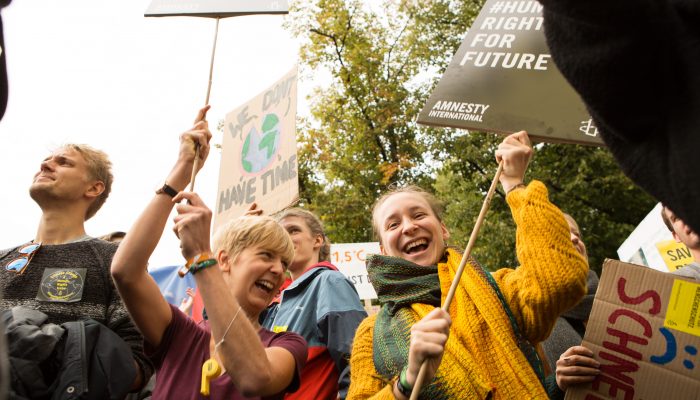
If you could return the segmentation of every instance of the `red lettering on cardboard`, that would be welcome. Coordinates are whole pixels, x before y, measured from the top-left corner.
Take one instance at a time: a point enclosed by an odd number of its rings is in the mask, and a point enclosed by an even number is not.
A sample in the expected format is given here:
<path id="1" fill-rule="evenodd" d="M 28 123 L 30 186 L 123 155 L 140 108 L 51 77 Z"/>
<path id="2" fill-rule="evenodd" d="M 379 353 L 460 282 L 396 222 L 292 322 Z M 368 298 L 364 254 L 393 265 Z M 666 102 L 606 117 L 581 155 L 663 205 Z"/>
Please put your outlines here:
<path id="1" fill-rule="evenodd" d="M 636 297 L 632 297 L 628 296 L 625 292 L 625 288 L 626 280 L 623 276 L 618 281 L 618 293 L 620 300 L 626 304 L 637 305 L 643 303 L 645 300 L 650 299 L 652 300 L 652 305 L 649 311 L 650 314 L 655 315 L 659 313 L 661 309 L 661 301 L 660 296 L 657 292 L 653 290 L 649 290 Z"/>
<path id="2" fill-rule="evenodd" d="M 601 383 L 607 383 L 610 387 L 608 393 L 612 398 L 616 398 L 618 390 L 622 390 L 624 393 L 624 400 L 634 400 L 634 388 L 605 375 L 600 375 L 593 381 L 592 385 L 593 389 L 600 392 L 599 388 Z"/>
<path id="3" fill-rule="evenodd" d="M 607 341 L 603 341 L 603 347 L 612 351 L 624 354 L 634 359 L 641 360 L 643 355 L 641 353 L 630 348 L 628 344 L 631 342 L 643 345 L 647 345 L 649 340 L 612 328 L 607 328 L 606 331 L 610 336 L 617 337 L 619 341 L 618 343 Z"/>
<path id="4" fill-rule="evenodd" d="M 645 336 L 651 339 L 652 333 L 652 329 L 651 324 L 640 315 L 631 310 L 623 309 L 616 310 L 609 316 L 608 320 L 611 324 L 615 324 L 619 316 L 625 316 L 639 323 L 643 327 Z"/>
<path id="5" fill-rule="evenodd" d="M 634 379 L 624 374 L 627 373 L 632 373 L 639 370 L 639 365 L 635 363 L 616 356 L 612 354 L 604 351 L 600 351 L 599 355 L 601 359 L 613 362 L 613 364 L 601 364 L 600 368 L 601 372 L 630 385 L 634 385 Z"/>

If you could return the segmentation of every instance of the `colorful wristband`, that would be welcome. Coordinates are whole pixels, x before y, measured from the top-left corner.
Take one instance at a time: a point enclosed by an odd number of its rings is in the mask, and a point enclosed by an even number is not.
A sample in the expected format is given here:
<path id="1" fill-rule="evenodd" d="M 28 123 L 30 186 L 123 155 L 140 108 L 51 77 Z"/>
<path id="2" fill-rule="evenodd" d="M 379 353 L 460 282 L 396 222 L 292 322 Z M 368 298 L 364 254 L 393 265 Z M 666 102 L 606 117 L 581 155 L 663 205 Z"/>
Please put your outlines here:
<path id="1" fill-rule="evenodd" d="M 400 393 L 405 397 L 410 398 L 413 390 L 413 387 L 408 383 L 406 375 L 407 373 L 407 367 L 404 367 L 401 371 L 399 377 L 397 381 L 397 387 Z"/>
<path id="2" fill-rule="evenodd" d="M 215 259 L 208 259 L 194 264 L 189 267 L 189 272 L 193 275 L 198 272 L 204 269 L 217 264 L 217 260 Z"/>
<path id="3" fill-rule="evenodd" d="M 181 267 L 178 273 L 180 277 L 184 277 L 189 271 L 193 273 L 217 263 L 214 257 L 211 252 L 207 251 L 207 252 L 197 254 L 193 257 L 187 259 L 185 266 Z M 214 260 L 214 264 L 207 263 L 207 265 L 202 266 L 198 268 L 197 265 L 206 262 L 206 261 Z"/>

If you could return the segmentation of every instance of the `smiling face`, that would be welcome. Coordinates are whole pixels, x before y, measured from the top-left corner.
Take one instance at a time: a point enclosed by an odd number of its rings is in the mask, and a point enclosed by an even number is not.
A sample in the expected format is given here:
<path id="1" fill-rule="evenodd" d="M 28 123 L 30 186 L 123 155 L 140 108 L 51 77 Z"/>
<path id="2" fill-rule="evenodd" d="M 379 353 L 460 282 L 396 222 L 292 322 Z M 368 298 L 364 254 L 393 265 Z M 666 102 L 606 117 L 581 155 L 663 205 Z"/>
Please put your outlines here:
<path id="1" fill-rule="evenodd" d="M 232 293 L 249 316 L 257 316 L 268 306 L 285 280 L 285 267 L 279 254 L 261 247 L 254 247 L 243 249 L 233 260 L 224 253 L 221 257 L 221 265 L 224 277 Z"/>
<path id="2" fill-rule="evenodd" d="M 294 245 L 294 250 L 295 254 L 294 259 L 289 268 L 293 279 L 302 274 L 309 267 L 319 262 L 319 253 L 320 249 L 323 244 L 323 236 L 313 234 L 311 230 L 302 217 L 290 216 L 280 220 L 280 224 L 288 233 Z"/>
<path id="3" fill-rule="evenodd" d="M 245 216 L 235 219 L 231 219 L 218 228 L 213 239 L 213 247 L 221 270 L 232 293 L 249 316 L 255 320 L 261 311 L 265 309 L 276 294 L 284 281 L 286 268 L 294 258 L 293 244 L 287 232 L 272 218 L 265 216 Z"/>
<path id="4" fill-rule="evenodd" d="M 375 210 L 373 214 L 374 222 L 379 237 L 382 254 L 402 258 L 422 266 L 435 265 L 441 258 L 445 250 L 445 242 L 449 237 L 449 233 L 444 225 L 437 216 L 426 199 L 417 193 L 409 192 L 398 192 L 384 199 Z"/>

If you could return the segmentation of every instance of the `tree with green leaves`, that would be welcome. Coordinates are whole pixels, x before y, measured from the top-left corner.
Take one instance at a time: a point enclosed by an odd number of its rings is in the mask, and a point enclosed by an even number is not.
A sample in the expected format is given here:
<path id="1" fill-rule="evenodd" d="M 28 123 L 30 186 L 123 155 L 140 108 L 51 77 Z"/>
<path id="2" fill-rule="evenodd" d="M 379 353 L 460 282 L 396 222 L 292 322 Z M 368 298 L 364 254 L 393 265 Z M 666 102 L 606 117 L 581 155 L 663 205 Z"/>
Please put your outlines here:
<path id="1" fill-rule="evenodd" d="M 303 41 L 300 57 L 303 77 L 328 72 L 332 84 L 316 88 L 310 99 L 311 115 L 300 121 L 298 131 L 301 202 L 321 217 L 332 240 L 336 242 L 357 242 L 371 240 L 371 204 L 391 184 L 413 183 L 433 190 L 446 205 L 445 221 L 452 233 L 452 243 L 461 247 L 465 244 L 496 168 L 493 152 L 502 138 L 491 134 L 469 133 L 453 129 L 423 127 L 415 123 L 416 117 L 480 9 L 484 1 L 406 0 L 371 2 L 356 0 L 298 0 L 290 5 L 289 29 Z M 623 176 L 605 149 L 568 145 L 539 145 L 528 176 L 545 182 L 550 190 L 551 199 L 578 221 L 588 247 L 592 266 L 599 266 L 603 257 L 616 257 L 614 250 L 654 203 Z M 501 192 L 494 200 L 474 253 L 489 269 L 517 265 L 514 252 L 514 226 Z"/>
<path id="2" fill-rule="evenodd" d="M 419 127 L 414 121 L 440 71 L 446 66 L 463 33 L 477 14 L 481 2 L 415 1 L 387 2 L 373 9 L 365 2 L 354 0 L 309 0 L 292 3 L 291 30 L 306 41 L 301 51 L 302 74 L 309 74 L 319 70 L 329 71 L 333 81 L 332 85 L 317 89 L 311 99 L 311 119 L 302 122 L 299 138 L 300 177 L 302 202 L 306 203 L 322 217 L 334 241 L 371 240 L 370 207 L 377 195 L 389 184 L 412 182 L 430 186 L 433 168 L 424 163 L 430 129 Z"/>

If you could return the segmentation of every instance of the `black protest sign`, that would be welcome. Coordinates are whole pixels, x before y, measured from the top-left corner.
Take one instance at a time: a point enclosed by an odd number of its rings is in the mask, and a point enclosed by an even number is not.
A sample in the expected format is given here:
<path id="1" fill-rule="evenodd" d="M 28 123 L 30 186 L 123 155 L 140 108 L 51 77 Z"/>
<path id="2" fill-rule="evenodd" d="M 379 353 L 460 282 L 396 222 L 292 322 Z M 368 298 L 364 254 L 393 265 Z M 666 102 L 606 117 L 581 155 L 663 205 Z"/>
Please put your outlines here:
<path id="1" fill-rule="evenodd" d="M 417 119 L 420 124 L 481 130 L 507 134 L 525 129 L 533 139 L 549 142 L 604 145 L 581 99 L 561 74 L 554 63 L 547 47 L 543 30 L 542 6 L 536 1 L 520 1 L 488 0 L 470 29 L 450 64 Z"/>
<path id="2" fill-rule="evenodd" d="M 286 0 L 238 0 L 234 1 L 228 0 L 153 0 L 145 13 L 145 17 L 182 16 L 194 16 L 218 18 L 258 14 L 288 14 L 288 4 Z"/>

